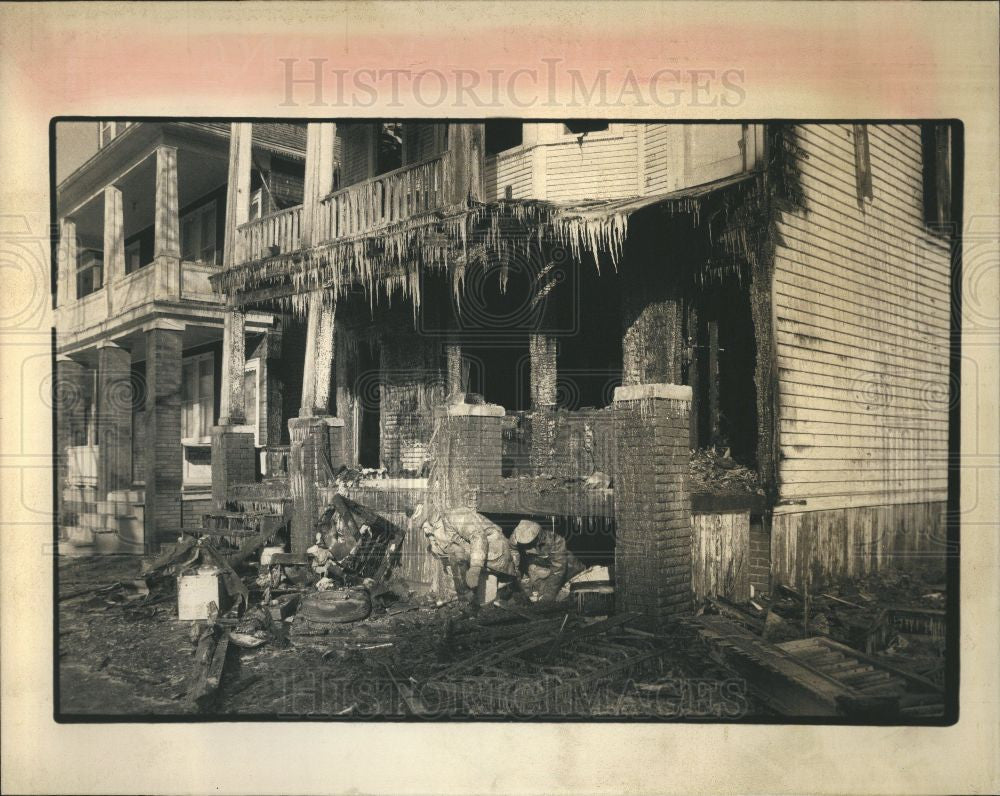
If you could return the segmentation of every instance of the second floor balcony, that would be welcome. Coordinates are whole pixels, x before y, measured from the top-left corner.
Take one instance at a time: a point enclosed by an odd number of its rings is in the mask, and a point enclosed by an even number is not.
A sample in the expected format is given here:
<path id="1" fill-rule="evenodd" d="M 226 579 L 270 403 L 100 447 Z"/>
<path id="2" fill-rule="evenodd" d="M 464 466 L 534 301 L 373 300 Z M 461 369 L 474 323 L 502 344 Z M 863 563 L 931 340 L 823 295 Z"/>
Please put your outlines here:
<path id="1" fill-rule="evenodd" d="M 444 151 L 337 189 L 319 199 L 313 209 L 311 244 L 316 245 L 378 233 L 399 224 L 444 211 L 456 200 L 446 191 L 446 179 L 451 152 Z M 241 224 L 236 229 L 234 264 L 255 262 L 279 255 L 292 253 L 306 245 L 304 240 L 303 205 L 297 205 Z"/>

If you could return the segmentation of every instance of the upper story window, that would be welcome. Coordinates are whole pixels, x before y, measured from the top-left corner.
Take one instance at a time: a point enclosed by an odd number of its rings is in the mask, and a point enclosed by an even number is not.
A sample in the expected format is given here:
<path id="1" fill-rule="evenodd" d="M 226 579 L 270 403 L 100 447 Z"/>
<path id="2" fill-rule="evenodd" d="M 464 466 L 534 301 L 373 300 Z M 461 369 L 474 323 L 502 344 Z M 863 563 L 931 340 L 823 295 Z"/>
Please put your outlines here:
<path id="1" fill-rule="evenodd" d="M 563 123 L 563 135 L 569 135 L 580 136 L 588 133 L 601 132 L 610 130 L 610 123 L 606 121 L 584 119 L 582 120 L 567 121 Z"/>
<path id="2" fill-rule="evenodd" d="M 137 240 L 126 245 L 125 250 L 125 273 L 129 274 L 139 269 L 142 265 L 141 258 L 141 242 Z"/>
<path id="3" fill-rule="evenodd" d="M 402 123 L 383 123 L 377 128 L 378 136 L 375 155 L 375 171 L 376 175 L 399 169 L 402 165 Z"/>
<path id="4" fill-rule="evenodd" d="M 487 155 L 494 155 L 500 152 L 521 146 L 523 142 L 523 123 L 519 120 L 510 120 L 500 119 L 487 121 L 485 125 L 485 151 Z"/>
<path id="5" fill-rule="evenodd" d="M 101 149 L 123 132 L 134 123 L 130 122 L 100 121 L 98 131 L 98 145 Z"/>
<path id="6" fill-rule="evenodd" d="M 77 282 L 77 299 L 82 298 L 102 288 L 103 284 L 103 252 L 95 250 L 86 249 L 81 251 L 78 258 L 76 278 Z"/>
<path id="7" fill-rule="evenodd" d="M 184 261 L 208 264 L 220 264 L 220 253 L 217 248 L 217 219 L 216 204 L 214 200 L 185 214 L 181 220 L 181 256 Z"/>

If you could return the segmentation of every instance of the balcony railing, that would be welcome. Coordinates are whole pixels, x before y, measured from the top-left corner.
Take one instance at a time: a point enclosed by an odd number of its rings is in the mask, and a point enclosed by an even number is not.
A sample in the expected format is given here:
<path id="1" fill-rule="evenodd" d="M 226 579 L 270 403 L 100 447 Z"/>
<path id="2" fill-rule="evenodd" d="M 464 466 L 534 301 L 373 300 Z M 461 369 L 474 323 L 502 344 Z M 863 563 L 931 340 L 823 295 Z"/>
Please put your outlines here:
<path id="1" fill-rule="evenodd" d="M 329 241 L 377 230 L 412 217 L 439 209 L 446 205 L 445 184 L 445 153 L 436 156 L 340 189 L 321 201 L 317 222 L 317 241 Z"/>
<path id="2" fill-rule="evenodd" d="M 249 262 L 280 254 L 294 252 L 300 246 L 300 230 L 302 205 L 293 207 L 266 215 L 242 225 L 238 228 L 236 238 L 236 262 Z"/>
<path id="3" fill-rule="evenodd" d="M 322 243 L 378 230 L 401 221 L 445 207 L 448 203 L 445 188 L 445 163 L 447 152 L 343 188 L 322 199 L 316 211 L 314 241 Z M 296 251 L 301 245 L 301 225 L 303 209 L 300 205 L 261 217 L 239 226 L 236 237 L 236 263 L 251 262 Z"/>

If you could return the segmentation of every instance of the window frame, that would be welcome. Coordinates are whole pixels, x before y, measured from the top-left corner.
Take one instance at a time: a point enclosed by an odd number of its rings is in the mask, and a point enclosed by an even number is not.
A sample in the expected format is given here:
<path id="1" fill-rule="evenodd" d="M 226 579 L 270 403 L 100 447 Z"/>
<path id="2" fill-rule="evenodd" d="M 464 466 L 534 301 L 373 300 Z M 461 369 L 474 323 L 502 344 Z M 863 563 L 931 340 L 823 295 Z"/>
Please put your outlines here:
<path id="1" fill-rule="evenodd" d="M 89 248 L 85 248 L 80 251 L 77 257 L 75 273 L 76 296 L 77 300 L 82 299 L 99 291 L 104 288 L 104 254 L 101 250 Z M 81 289 L 81 277 L 84 272 L 93 270 L 99 268 L 100 280 L 100 284 L 93 287 L 93 289 L 85 293 Z M 99 260 L 95 257 L 84 266 L 84 259 L 86 254 L 99 255 Z"/>
<path id="2" fill-rule="evenodd" d="M 255 447 L 260 448 L 260 420 L 261 390 L 261 378 L 260 357 L 255 357 L 246 360 L 244 364 L 244 382 L 247 374 L 253 371 L 255 378 L 256 388 L 255 392 L 256 400 L 254 407 L 254 423 L 247 422 L 246 425 L 253 426 L 254 439 Z M 246 401 L 246 395 L 244 390 L 244 413 L 247 408 Z"/>
<path id="3" fill-rule="evenodd" d="M 209 361 L 212 384 L 208 402 L 210 407 L 210 417 L 209 428 L 216 424 L 217 420 L 215 416 L 215 395 L 216 385 L 214 352 L 210 351 L 197 354 L 183 356 L 181 367 L 181 442 L 184 447 L 206 446 L 211 444 L 211 433 L 194 436 L 185 436 L 185 407 L 189 402 L 184 399 L 184 375 L 188 367 L 195 363 L 195 374 L 196 396 L 191 403 L 198 407 L 204 399 L 200 392 L 200 369 L 202 361 Z M 199 408 L 199 420 L 197 425 L 201 425 L 201 411 Z"/>
<path id="4" fill-rule="evenodd" d="M 125 245 L 125 275 L 134 273 L 143 267 L 141 252 L 141 240 L 138 239 Z M 134 268 L 130 267 L 130 254 L 135 254 L 137 263 Z"/>
<path id="5" fill-rule="evenodd" d="M 221 251 L 218 239 L 218 217 L 217 202 L 215 198 L 185 213 L 179 220 L 180 244 L 182 261 L 207 265 L 220 265 Z M 186 256 L 184 249 L 185 241 L 185 225 L 198 218 L 198 228 L 197 255 L 195 259 Z M 212 222 L 213 256 L 211 262 L 207 262 L 201 257 L 205 247 L 202 237 L 204 230 L 202 219 L 211 213 Z"/>

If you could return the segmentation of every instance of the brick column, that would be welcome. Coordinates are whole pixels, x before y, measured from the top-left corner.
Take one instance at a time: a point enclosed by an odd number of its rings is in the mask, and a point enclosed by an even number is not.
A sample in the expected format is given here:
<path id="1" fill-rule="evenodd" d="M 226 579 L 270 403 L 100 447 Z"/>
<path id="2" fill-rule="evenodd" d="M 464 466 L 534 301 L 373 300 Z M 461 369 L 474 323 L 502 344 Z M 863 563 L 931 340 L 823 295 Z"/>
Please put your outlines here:
<path id="1" fill-rule="evenodd" d="M 183 452 L 181 442 L 181 396 L 183 331 L 175 328 L 154 328 L 146 330 L 145 475 L 145 543 L 147 551 L 153 551 L 163 538 L 169 538 L 182 524 L 181 513 Z"/>
<path id="2" fill-rule="evenodd" d="M 311 416 L 290 419 L 289 485 L 293 503 L 291 542 L 293 552 L 303 552 L 313 544 L 314 528 L 322 507 L 319 503 L 319 487 L 330 482 L 332 474 L 344 464 L 344 422 L 340 418 Z"/>
<path id="3" fill-rule="evenodd" d="M 651 626 L 661 626 L 664 621 L 689 612 L 693 605 L 691 578 L 692 534 L 689 488 L 689 417 L 691 398 L 691 387 L 669 384 L 647 384 L 617 388 L 614 399 L 614 420 L 618 468 L 614 476 L 614 495 L 616 530 L 615 571 L 617 611 L 638 611 L 647 615 Z"/>
<path id="4" fill-rule="evenodd" d="M 215 508 L 220 510 L 224 509 L 229 498 L 231 487 L 236 484 L 255 483 L 257 460 L 253 430 L 245 431 L 246 426 L 230 426 L 220 425 L 212 428 L 212 497 Z"/>
<path id="5" fill-rule="evenodd" d="M 67 357 L 60 356 L 56 363 L 56 378 L 53 391 L 53 399 L 57 414 L 56 436 L 57 446 L 57 483 L 58 505 L 60 509 L 60 525 L 64 523 L 65 516 L 64 495 L 68 472 L 68 447 L 85 444 L 86 424 L 86 411 L 89 400 L 89 385 L 90 371 L 85 365 Z"/>
<path id="6" fill-rule="evenodd" d="M 131 379 L 131 355 L 129 351 L 109 342 L 101 346 L 98 351 L 97 440 L 99 446 L 98 467 L 98 494 L 100 500 L 105 500 L 108 493 L 114 490 L 130 488 L 132 481 L 132 450 L 131 429 L 133 397 Z"/>
<path id="7" fill-rule="evenodd" d="M 482 490 L 499 485 L 502 475 L 501 463 L 503 407 L 495 404 L 473 404 L 457 403 L 448 406 L 441 419 L 443 426 L 438 446 L 435 451 L 436 463 L 434 474 L 435 483 L 428 485 L 440 508 L 466 506 L 475 508 L 478 504 L 478 495 Z"/>

